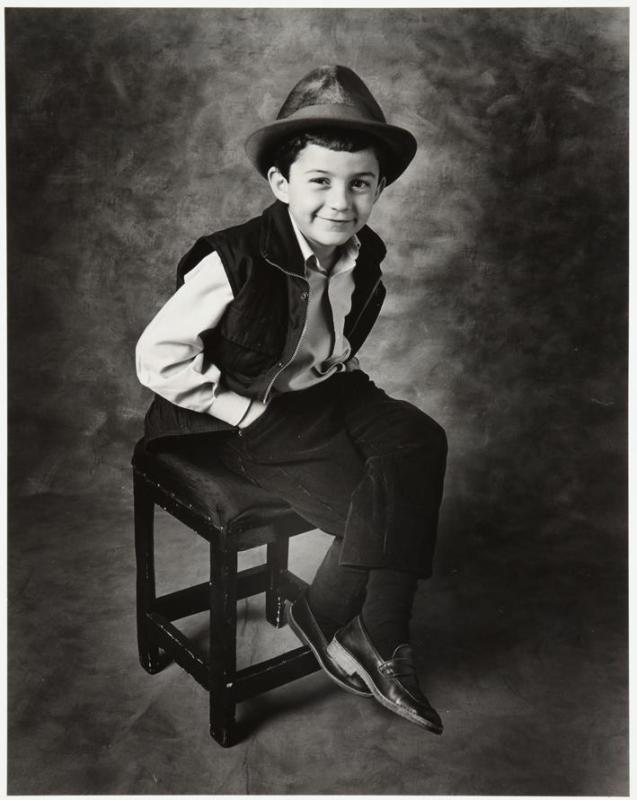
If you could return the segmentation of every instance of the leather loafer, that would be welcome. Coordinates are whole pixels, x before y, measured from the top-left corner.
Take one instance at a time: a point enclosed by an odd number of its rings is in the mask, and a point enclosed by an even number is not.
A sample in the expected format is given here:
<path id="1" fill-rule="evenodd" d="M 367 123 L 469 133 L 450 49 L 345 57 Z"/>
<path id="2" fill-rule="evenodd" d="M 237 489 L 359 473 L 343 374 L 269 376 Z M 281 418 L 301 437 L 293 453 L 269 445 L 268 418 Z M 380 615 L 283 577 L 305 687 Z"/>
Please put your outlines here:
<path id="1" fill-rule="evenodd" d="M 337 665 L 348 675 L 356 674 L 361 677 L 375 698 L 384 706 L 404 718 L 437 734 L 441 734 L 443 730 L 442 720 L 422 693 L 418 685 L 411 647 L 405 644 L 396 648 L 391 659 L 383 659 L 374 647 L 359 615 L 346 626 L 337 632 L 328 647 L 328 654 Z"/>
<path id="2" fill-rule="evenodd" d="M 348 675 L 335 663 L 327 651 L 328 643 L 315 618 L 307 602 L 306 595 L 302 595 L 289 606 L 287 614 L 290 627 L 301 641 L 310 647 L 319 664 L 327 675 L 342 688 L 360 696 L 371 697 L 371 693 L 363 681 L 355 674 Z"/>

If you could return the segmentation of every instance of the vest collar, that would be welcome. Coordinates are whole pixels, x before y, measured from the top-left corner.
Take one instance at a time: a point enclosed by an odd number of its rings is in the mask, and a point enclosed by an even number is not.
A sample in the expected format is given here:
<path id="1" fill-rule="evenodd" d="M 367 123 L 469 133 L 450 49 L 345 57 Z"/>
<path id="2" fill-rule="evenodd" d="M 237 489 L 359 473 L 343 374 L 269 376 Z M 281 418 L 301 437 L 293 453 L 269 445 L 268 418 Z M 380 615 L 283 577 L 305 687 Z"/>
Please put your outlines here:
<path id="1" fill-rule="evenodd" d="M 301 277 L 305 277 L 305 261 L 297 240 L 288 211 L 287 205 L 278 200 L 263 211 L 259 245 L 261 254 L 265 259 L 284 271 Z"/>

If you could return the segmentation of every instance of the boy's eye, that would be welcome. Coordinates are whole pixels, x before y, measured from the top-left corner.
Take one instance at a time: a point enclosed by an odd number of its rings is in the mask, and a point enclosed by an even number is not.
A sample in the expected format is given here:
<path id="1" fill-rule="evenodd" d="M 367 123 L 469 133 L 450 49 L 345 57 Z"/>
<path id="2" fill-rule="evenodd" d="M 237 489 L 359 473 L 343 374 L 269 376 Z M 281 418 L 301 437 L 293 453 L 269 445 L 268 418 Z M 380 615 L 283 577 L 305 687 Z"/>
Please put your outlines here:
<path id="1" fill-rule="evenodd" d="M 354 179 L 349 187 L 355 191 L 363 191 L 368 190 L 371 186 L 370 180 L 362 179 Z M 325 176 L 316 176 L 309 179 L 311 183 L 321 186 L 329 186 L 330 182 L 329 178 Z"/>

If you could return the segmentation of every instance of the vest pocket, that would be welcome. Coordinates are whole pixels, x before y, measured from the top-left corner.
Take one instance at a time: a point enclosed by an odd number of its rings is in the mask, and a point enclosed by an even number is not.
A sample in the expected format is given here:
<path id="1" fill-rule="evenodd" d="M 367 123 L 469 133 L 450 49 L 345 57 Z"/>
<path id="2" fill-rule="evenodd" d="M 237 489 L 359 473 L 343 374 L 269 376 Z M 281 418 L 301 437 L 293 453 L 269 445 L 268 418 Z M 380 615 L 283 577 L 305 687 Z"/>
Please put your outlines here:
<path id="1" fill-rule="evenodd" d="M 270 368 L 275 362 L 277 358 L 277 353 L 273 351 L 267 351 L 262 348 L 254 348 L 245 346 L 237 342 L 220 337 L 217 344 L 217 352 L 215 361 L 224 375 L 230 371 L 247 376 L 256 377 Z"/>
<path id="2" fill-rule="evenodd" d="M 285 331 L 270 309 L 261 311 L 255 309 L 245 310 L 231 305 L 224 316 L 219 329 L 220 338 L 245 350 L 271 356 L 275 358 L 283 348 Z"/>
<path id="3" fill-rule="evenodd" d="M 281 327 L 271 312 L 249 314 L 230 306 L 217 329 L 210 332 L 210 338 L 204 337 L 206 357 L 216 364 L 225 376 L 233 375 L 244 385 L 266 372 L 276 363 L 283 349 L 285 341 L 285 330 L 281 331 Z"/>

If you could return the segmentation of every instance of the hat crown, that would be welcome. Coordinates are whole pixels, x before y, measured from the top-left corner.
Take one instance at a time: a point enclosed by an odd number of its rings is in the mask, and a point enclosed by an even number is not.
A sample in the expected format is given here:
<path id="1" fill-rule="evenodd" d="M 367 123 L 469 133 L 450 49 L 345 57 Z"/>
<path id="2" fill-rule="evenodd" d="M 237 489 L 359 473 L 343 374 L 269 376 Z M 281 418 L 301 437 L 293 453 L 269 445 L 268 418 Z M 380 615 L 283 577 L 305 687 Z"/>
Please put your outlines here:
<path id="1" fill-rule="evenodd" d="M 385 117 L 380 107 L 363 81 L 352 69 L 338 65 L 323 65 L 312 70 L 295 85 L 283 104 L 277 116 L 277 120 L 289 118 L 302 109 L 314 106 L 336 105 L 353 107 L 361 114 L 372 121 L 384 123 Z"/>

